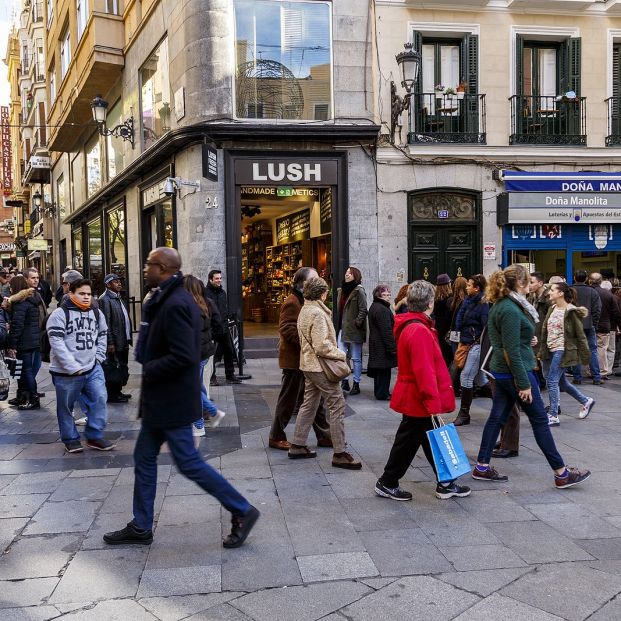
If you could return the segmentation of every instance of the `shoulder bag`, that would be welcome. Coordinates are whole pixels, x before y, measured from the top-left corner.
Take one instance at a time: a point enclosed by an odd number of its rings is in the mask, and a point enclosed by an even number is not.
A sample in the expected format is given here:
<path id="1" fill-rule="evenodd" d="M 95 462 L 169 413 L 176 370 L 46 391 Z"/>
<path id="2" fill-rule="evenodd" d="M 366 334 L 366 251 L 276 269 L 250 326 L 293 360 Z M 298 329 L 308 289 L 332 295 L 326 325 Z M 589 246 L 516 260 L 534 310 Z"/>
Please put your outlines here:
<path id="1" fill-rule="evenodd" d="M 323 372 L 329 382 L 336 383 L 348 377 L 352 373 L 352 369 L 350 365 L 347 361 L 338 360 L 319 356 L 314 349 L 309 339 L 303 334 L 305 339 L 315 354 Z"/>

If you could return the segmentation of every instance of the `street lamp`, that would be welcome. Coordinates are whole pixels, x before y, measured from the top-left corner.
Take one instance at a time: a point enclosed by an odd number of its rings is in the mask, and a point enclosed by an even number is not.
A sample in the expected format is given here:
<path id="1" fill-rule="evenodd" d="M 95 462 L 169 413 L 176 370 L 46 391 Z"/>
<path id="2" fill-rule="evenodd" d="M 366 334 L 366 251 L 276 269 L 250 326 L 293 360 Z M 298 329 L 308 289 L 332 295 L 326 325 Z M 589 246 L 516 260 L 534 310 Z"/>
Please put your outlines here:
<path id="1" fill-rule="evenodd" d="M 132 148 L 134 148 L 134 118 L 130 116 L 127 120 L 113 128 L 109 129 L 105 126 L 106 121 L 108 104 L 99 94 L 91 102 L 93 119 L 97 124 L 100 135 L 105 136 L 113 135 L 131 143 Z"/>
<path id="2" fill-rule="evenodd" d="M 32 197 L 33 199 L 33 203 L 36 208 L 40 207 L 42 203 L 42 197 L 41 192 L 37 190 L 33 195 Z"/>
<path id="3" fill-rule="evenodd" d="M 398 123 L 399 117 L 405 110 L 409 109 L 412 91 L 418 79 L 421 60 L 421 56 L 420 51 L 413 49 L 412 43 L 404 43 L 404 50 L 395 56 L 401 73 L 401 86 L 406 90 L 406 94 L 403 98 L 397 94 L 397 90 L 394 81 L 391 84 L 391 144 L 394 144 L 396 127 Z"/>

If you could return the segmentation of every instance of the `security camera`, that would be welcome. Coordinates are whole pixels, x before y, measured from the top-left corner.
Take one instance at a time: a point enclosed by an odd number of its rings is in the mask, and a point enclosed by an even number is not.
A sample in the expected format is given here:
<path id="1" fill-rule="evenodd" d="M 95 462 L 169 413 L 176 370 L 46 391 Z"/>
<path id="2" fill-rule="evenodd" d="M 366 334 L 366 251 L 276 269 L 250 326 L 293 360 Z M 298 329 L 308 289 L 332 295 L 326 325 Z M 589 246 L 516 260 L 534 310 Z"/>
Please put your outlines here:
<path id="1" fill-rule="evenodd" d="M 184 180 L 179 177 L 167 177 L 164 183 L 163 194 L 168 197 L 171 197 L 175 195 L 177 190 L 181 188 L 181 186 L 187 186 L 192 187 L 199 191 L 200 189 L 200 181 L 192 181 Z"/>
<path id="2" fill-rule="evenodd" d="M 165 181 L 164 185 L 163 192 L 166 196 L 171 197 L 175 194 L 176 190 L 176 186 L 174 178 L 168 177 Z"/>

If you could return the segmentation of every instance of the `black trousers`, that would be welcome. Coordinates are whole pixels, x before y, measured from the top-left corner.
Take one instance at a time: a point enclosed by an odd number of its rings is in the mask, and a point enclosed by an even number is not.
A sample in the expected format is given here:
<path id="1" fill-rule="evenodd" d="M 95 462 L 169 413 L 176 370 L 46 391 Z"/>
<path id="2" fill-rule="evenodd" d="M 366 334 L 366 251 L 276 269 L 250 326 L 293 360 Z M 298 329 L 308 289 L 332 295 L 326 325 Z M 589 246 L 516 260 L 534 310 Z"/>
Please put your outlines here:
<path id="1" fill-rule="evenodd" d="M 214 340 L 217 346 L 215 356 L 212 377 L 216 377 L 216 368 L 215 361 L 220 355 L 224 360 L 225 373 L 226 377 L 232 377 L 235 373 L 234 362 L 235 364 L 234 354 L 228 333 L 214 336 Z"/>
<path id="2" fill-rule="evenodd" d="M 435 466 L 430 445 L 426 432 L 434 428 L 431 417 L 413 417 L 404 415 L 397 431 L 391 451 L 383 473 L 379 480 L 387 487 L 394 488 L 399 485 L 399 480 L 404 476 L 411 464 L 418 450 L 422 446 L 425 456 L 435 472 Z"/>
<path id="3" fill-rule="evenodd" d="M 106 387 L 108 398 L 114 398 L 118 397 L 124 385 L 115 383 L 106 382 Z M 128 360 L 129 348 L 124 350 L 116 350 L 114 355 L 120 364 L 127 366 L 128 364 Z"/>
<path id="4" fill-rule="evenodd" d="M 391 368 L 385 369 L 374 369 L 374 395 L 377 400 L 387 400 L 390 394 Z"/>
<path id="5" fill-rule="evenodd" d="M 293 369 L 282 369 L 281 388 L 269 437 L 274 440 L 287 440 L 285 429 L 293 416 L 297 414 L 304 399 L 305 383 L 305 378 L 302 371 Z M 317 410 L 313 424 L 313 429 L 318 440 L 331 438 L 329 423 L 326 418 L 324 405 L 322 399 Z"/>

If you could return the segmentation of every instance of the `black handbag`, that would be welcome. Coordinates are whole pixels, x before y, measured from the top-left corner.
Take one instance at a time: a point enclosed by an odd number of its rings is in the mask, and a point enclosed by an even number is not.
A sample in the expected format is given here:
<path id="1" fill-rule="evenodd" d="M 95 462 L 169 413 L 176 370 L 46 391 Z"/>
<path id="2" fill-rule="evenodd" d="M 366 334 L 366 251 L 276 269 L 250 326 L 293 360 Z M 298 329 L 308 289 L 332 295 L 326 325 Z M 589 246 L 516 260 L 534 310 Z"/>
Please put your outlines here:
<path id="1" fill-rule="evenodd" d="M 114 354 L 108 354 L 107 358 L 102 364 L 106 383 L 124 386 L 127 382 L 129 378 L 129 371 L 128 366 L 118 361 L 118 360 Z"/>

